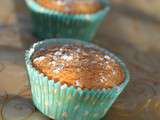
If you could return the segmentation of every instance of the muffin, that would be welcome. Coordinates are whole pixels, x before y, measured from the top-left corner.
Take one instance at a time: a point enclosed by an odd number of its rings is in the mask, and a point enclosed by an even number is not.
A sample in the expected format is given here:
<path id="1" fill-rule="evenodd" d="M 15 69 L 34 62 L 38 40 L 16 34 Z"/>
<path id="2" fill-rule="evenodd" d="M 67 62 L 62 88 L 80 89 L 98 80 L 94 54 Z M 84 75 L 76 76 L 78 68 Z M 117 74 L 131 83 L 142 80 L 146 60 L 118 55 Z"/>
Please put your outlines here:
<path id="1" fill-rule="evenodd" d="M 48 38 L 58 37 L 65 38 L 73 38 L 80 39 L 86 41 L 90 41 L 93 37 L 97 30 L 101 22 L 108 12 L 110 8 L 110 6 L 106 1 L 102 0 L 85 0 L 87 1 L 79 0 L 74 1 L 68 0 L 26 0 L 26 3 L 31 14 L 32 19 L 33 31 L 34 35 L 38 37 L 41 40 Z"/>
<path id="2" fill-rule="evenodd" d="M 74 0 L 34 0 L 42 6 L 52 10 L 54 10 L 65 13 L 70 14 L 89 14 L 94 13 L 98 11 L 104 7 L 102 3 L 95 0 L 90 1 Z"/>
<path id="3" fill-rule="evenodd" d="M 57 120 L 63 120 L 61 119 L 70 120 L 98 120 L 102 118 L 106 113 L 118 96 L 126 86 L 129 80 L 129 75 L 127 70 L 124 64 L 114 55 L 106 50 L 99 47 L 93 44 L 85 42 L 75 40 L 63 39 L 52 39 L 39 42 L 34 44 L 29 51 L 26 51 L 25 57 L 28 74 L 31 88 L 33 101 L 35 105 L 41 112 L 50 117 Z"/>

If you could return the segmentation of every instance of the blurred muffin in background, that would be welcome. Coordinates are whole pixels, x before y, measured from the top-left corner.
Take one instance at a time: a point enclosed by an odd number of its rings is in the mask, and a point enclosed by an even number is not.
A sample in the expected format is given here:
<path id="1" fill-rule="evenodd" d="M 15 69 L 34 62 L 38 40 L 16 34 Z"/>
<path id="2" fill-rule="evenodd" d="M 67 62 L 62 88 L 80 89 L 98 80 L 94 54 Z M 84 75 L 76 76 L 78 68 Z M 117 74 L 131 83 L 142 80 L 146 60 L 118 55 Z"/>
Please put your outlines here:
<path id="1" fill-rule="evenodd" d="M 90 41 L 96 33 L 97 29 L 105 16 L 108 12 L 110 8 L 110 6 L 107 1 L 103 0 L 52 0 L 26 0 L 26 3 L 31 14 L 33 27 L 33 33 L 41 40 L 48 38 L 58 37 L 65 38 L 72 38 L 79 39 L 87 41 Z"/>

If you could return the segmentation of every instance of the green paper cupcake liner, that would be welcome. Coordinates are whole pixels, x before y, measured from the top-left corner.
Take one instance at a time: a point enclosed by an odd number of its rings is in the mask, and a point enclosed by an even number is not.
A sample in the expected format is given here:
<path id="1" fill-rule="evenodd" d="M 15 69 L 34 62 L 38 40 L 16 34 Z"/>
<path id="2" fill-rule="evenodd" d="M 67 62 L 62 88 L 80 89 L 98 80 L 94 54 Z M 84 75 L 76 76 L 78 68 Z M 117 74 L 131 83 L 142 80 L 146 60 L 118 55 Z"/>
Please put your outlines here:
<path id="1" fill-rule="evenodd" d="M 41 40 L 48 38 L 58 37 L 63 38 L 73 38 L 82 40 L 86 41 L 90 41 L 93 37 L 98 27 L 102 21 L 103 19 L 109 11 L 110 10 L 110 6 L 106 3 L 106 7 L 103 9 L 93 14 L 67 14 L 60 12 L 59 12 L 45 8 L 40 5 L 34 0 L 26 0 L 26 3 L 31 14 L 33 27 L 33 33 Z"/>
<path id="2" fill-rule="evenodd" d="M 98 120 L 102 118 L 107 112 L 113 103 L 117 98 L 119 95 L 123 90 L 129 81 L 129 74 L 127 69 L 122 61 L 114 55 L 106 50 L 99 47 L 93 44 L 81 41 L 69 39 L 49 39 L 51 40 L 47 40 L 36 43 L 28 50 L 26 51 L 25 56 L 26 65 L 28 73 L 31 88 L 33 101 L 36 107 L 43 113 L 49 117 L 54 119 L 57 120 Z M 104 89 L 91 89 L 93 90 L 77 88 L 73 86 L 68 86 L 65 84 L 63 85 L 59 82 L 54 82 L 54 80 L 48 80 L 48 78 L 43 74 L 36 70 L 32 65 L 31 56 L 38 50 L 54 44 L 71 44 L 69 43 L 73 43 L 77 44 L 78 43 L 83 44 L 87 46 L 93 47 L 98 49 L 114 58 L 121 67 L 123 70 L 125 74 L 125 81 L 121 84 L 112 88 Z"/>

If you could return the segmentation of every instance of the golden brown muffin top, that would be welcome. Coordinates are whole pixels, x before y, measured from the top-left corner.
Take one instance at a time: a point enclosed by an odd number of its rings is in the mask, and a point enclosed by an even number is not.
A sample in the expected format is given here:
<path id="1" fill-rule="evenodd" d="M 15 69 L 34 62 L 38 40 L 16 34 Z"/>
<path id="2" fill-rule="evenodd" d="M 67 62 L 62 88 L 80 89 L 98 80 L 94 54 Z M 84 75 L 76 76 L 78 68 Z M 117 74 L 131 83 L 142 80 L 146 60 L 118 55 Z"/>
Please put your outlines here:
<path id="1" fill-rule="evenodd" d="M 38 71 L 43 73 L 44 75 L 48 77 L 49 80 L 53 80 L 56 82 L 60 81 L 62 85 L 63 84 L 67 84 L 69 86 L 73 85 L 73 86 L 82 88 L 95 89 L 110 88 L 116 85 L 117 85 L 121 84 L 124 80 L 124 75 L 123 71 L 119 65 L 120 64 L 117 64 L 115 60 L 108 55 L 105 54 L 96 49 L 82 45 L 68 44 L 64 44 L 66 45 L 53 45 L 49 47 L 39 50 L 33 55 L 32 59 L 33 65 Z"/>
<path id="2" fill-rule="evenodd" d="M 95 1 L 91 1 L 87 0 L 89 1 L 75 0 L 35 0 L 36 2 L 42 6 L 52 10 L 56 10 L 56 11 L 65 13 L 70 14 L 89 14 L 94 13 L 98 11 L 103 8 L 102 5 L 102 3 Z"/>

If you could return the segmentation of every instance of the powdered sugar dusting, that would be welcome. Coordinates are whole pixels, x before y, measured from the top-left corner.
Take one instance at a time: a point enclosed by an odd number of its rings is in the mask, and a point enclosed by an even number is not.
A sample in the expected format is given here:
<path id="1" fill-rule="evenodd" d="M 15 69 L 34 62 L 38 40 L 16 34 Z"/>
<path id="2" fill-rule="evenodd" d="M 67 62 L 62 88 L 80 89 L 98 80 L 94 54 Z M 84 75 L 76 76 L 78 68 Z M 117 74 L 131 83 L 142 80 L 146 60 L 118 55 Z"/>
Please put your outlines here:
<path id="1" fill-rule="evenodd" d="M 116 75 L 116 71 L 114 70 L 112 70 L 113 75 Z"/>
<path id="2" fill-rule="evenodd" d="M 107 78 L 103 76 L 103 73 L 102 76 L 100 78 L 100 82 L 102 83 L 107 82 Z"/>
<path id="3" fill-rule="evenodd" d="M 82 51 L 80 50 L 82 49 L 78 48 L 77 47 L 76 52 L 80 53 Z"/>
<path id="4" fill-rule="evenodd" d="M 108 60 L 112 59 L 111 58 L 110 56 L 106 55 L 103 57 Z"/>
<path id="5" fill-rule="evenodd" d="M 55 66 L 56 64 L 56 62 L 55 61 L 51 61 L 50 63 L 49 61 L 49 65 Z"/>
<path id="6" fill-rule="evenodd" d="M 77 81 L 76 79 L 75 84 L 76 82 L 76 86 L 81 87 L 81 85 L 78 79 Z"/>
<path id="7" fill-rule="evenodd" d="M 59 56 L 63 54 L 62 53 L 61 51 L 58 51 L 54 53 L 55 56 Z"/>
<path id="8" fill-rule="evenodd" d="M 61 57 L 61 59 L 68 61 L 72 60 L 74 58 L 72 56 L 65 53 L 65 55 L 64 53 Z"/>
<path id="9" fill-rule="evenodd" d="M 55 68 L 54 66 L 53 73 L 57 74 L 64 68 L 64 64 L 60 64 L 61 65 L 57 65 Z"/>
<path id="10" fill-rule="evenodd" d="M 42 61 L 47 57 L 43 56 L 39 56 L 41 57 L 36 57 L 34 60 L 34 62 L 38 62 Z"/>

